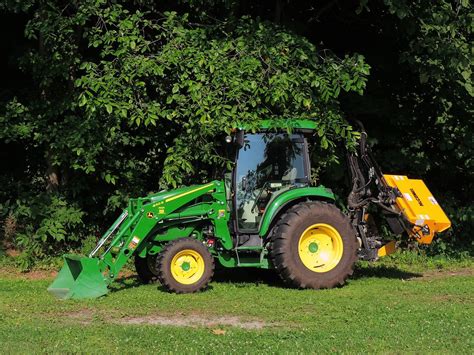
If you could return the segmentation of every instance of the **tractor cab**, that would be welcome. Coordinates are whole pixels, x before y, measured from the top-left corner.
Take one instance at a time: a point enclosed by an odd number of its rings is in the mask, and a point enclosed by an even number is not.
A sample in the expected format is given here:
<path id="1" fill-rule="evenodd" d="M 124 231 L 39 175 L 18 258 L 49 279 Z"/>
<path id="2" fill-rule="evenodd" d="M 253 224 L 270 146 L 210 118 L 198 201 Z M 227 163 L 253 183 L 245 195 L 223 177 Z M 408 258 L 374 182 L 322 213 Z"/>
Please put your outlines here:
<path id="1" fill-rule="evenodd" d="M 303 187 L 309 185 L 309 165 L 307 141 L 302 133 L 295 132 L 291 133 L 273 132 L 269 131 L 259 133 L 243 132 L 236 157 L 236 163 L 233 176 L 235 216 L 237 220 L 237 228 L 240 233 L 254 233 L 258 232 L 261 219 L 268 204 L 280 194 L 295 187 Z"/>

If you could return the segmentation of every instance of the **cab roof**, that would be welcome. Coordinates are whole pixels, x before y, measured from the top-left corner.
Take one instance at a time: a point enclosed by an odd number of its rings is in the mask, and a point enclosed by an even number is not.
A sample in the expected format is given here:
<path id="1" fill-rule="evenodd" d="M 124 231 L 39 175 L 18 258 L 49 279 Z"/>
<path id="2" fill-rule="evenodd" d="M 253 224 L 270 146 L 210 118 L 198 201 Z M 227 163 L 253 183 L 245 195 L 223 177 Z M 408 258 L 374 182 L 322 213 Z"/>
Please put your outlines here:
<path id="1" fill-rule="evenodd" d="M 248 125 L 244 125 L 238 129 L 242 129 L 246 130 L 248 129 L 265 130 L 307 130 L 314 131 L 317 127 L 316 121 L 308 119 L 268 119 L 260 121 L 258 127 Z"/>

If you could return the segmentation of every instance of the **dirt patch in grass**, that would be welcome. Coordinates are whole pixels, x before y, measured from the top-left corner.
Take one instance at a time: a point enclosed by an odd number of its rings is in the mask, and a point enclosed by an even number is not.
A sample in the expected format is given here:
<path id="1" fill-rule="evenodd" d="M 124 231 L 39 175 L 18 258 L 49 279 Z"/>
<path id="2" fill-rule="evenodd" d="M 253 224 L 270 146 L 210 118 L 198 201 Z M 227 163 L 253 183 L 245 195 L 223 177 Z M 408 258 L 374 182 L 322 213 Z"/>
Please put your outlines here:
<path id="1" fill-rule="evenodd" d="M 12 279 L 38 280 L 48 279 L 55 278 L 59 272 L 52 270 L 37 270 L 25 272 L 22 272 L 14 268 L 0 268 L 0 277 Z"/>
<path id="2" fill-rule="evenodd" d="M 39 269 L 30 271 L 22 272 L 17 269 L 13 267 L 2 267 L 0 270 L 0 277 L 14 279 L 38 280 L 51 279 L 55 278 L 58 274 L 58 270 L 43 270 Z M 116 281 L 117 282 L 121 282 L 129 278 L 135 278 L 137 274 L 133 271 L 129 270 L 123 270 L 120 274 Z"/>
<path id="3" fill-rule="evenodd" d="M 430 296 L 430 300 L 435 302 L 439 302 L 441 304 L 452 303 L 450 304 L 454 303 L 467 304 L 465 303 L 470 301 L 465 298 L 454 295 L 442 294 L 440 295 L 434 295 Z"/>
<path id="4" fill-rule="evenodd" d="M 118 324 L 133 325 L 160 325 L 167 326 L 190 327 L 204 327 L 227 326 L 237 327 L 247 329 L 261 329 L 266 326 L 268 326 L 268 324 L 260 320 L 255 320 L 247 321 L 235 316 L 222 316 L 214 317 L 199 315 L 163 316 L 162 315 L 148 315 L 150 316 L 138 317 L 129 317 L 111 321 Z"/>
<path id="5" fill-rule="evenodd" d="M 261 320 L 244 320 L 236 316 L 209 316 L 197 314 L 186 315 L 182 314 L 168 315 L 157 314 L 137 317 L 114 318 L 109 316 L 101 317 L 102 321 L 115 324 L 124 325 L 154 325 L 165 326 L 188 327 L 207 327 L 226 326 L 237 327 L 245 329 L 261 329 L 269 325 L 265 322 Z M 76 323 L 87 325 L 91 324 L 98 314 L 89 309 L 84 309 L 69 313 L 63 314 L 62 317 Z"/>
<path id="6" fill-rule="evenodd" d="M 47 279 L 56 277 L 58 273 L 57 271 L 53 271 L 37 270 L 38 271 L 33 271 L 21 274 L 20 274 L 23 278 L 31 280 Z"/>
<path id="7" fill-rule="evenodd" d="M 66 314 L 66 317 L 75 322 L 76 323 L 78 323 L 86 325 L 91 323 L 94 317 L 94 312 L 91 310 L 87 309 L 83 309 L 76 312 Z"/>
<path id="8" fill-rule="evenodd" d="M 453 271 L 445 270 L 436 270 L 424 272 L 421 277 L 417 277 L 408 279 L 409 280 L 429 280 L 434 279 L 445 278 L 455 276 L 474 276 L 474 269 L 472 268 L 465 268 Z"/>

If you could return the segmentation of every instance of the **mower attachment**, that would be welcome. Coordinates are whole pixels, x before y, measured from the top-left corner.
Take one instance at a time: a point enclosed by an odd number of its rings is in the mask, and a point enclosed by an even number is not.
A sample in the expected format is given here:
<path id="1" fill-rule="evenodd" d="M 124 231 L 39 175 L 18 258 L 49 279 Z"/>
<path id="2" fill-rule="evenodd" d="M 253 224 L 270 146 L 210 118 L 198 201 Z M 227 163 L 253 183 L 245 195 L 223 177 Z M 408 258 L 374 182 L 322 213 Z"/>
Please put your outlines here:
<path id="1" fill-rule="evenodd" d="M 395 201 L 398 209 L 413 226 L 409 232 L 409 235 L 416 238 L 420 244 L 430 244 L 435 234 L 445 231 L 451 226 L 451 222 L 444 212 L 423 181 L 418 179 L 410 179 L 406 176 L 394 175 L 384 175 L 384 179 L 388 185 L 398 190 L 399 194 Z"/>
<path id="2" fill-rule="evenodd" d="M 99 269 L 99 259 L 70 254 L 64 256 L 64 265 L 53 283 L 49 286 L 48 291 L 60 299 L 74 299 L 95 298 L 104 295 L 108 292 L 106 279 Z"/>

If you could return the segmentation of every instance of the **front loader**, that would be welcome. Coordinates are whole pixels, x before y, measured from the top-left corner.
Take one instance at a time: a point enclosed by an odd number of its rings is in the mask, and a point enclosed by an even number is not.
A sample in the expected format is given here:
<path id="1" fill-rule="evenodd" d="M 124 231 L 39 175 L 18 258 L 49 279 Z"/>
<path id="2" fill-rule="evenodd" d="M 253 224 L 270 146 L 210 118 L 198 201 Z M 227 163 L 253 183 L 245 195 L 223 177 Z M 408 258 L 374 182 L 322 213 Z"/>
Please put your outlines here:
<path id="1" fill-rule="evenodd" d="M 382 174 L 366 144 L 366 134 L 362 127 L 359 149 L 347 156 L 352 190 L 347 199 L 347 209 L 344 213 L 335 205 L 335 193 L 323 186 L 311 186 L 308 138 L 317 129 L 317 122 L 308 120 L 282 120 L 278 121 L 262 121 L 261 131 L 254 133 L 241 128 L 226 139 L 234 149 L 235 163 L 232 172 L 217 180 L 204 184 L 163 191 L 142 198 L 130 199 L 128 206 L 102 237 L 88 256 L 64 255 L 64 266 L 48 290 L 59 298 L 93 298 L 106 294 L 109 286 L 129 259 L 133 257 L 138 276 L 143 283 L 159 281 L 165 289 L 178 293 L 196 292 L 205 288 L 213 276 L 215 262 L 226 268 L 243 267 L 274 269 L 283 280 L 294 287 L 320 289 L 343 285 L 352 272 L 357 259 L 374 260 L 394 251 L 395 241 L 386 242 L 371 226 L 369 212 L 379 210 L 386 219 L 394 234 L 404 234 L 409 238 L 425 244 L 431 243 L 434 235 L 450 227 L 450 222 L 435 199 L 421 180 L 410 179 L 405 176 Z"/>

